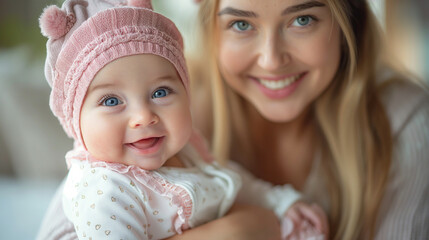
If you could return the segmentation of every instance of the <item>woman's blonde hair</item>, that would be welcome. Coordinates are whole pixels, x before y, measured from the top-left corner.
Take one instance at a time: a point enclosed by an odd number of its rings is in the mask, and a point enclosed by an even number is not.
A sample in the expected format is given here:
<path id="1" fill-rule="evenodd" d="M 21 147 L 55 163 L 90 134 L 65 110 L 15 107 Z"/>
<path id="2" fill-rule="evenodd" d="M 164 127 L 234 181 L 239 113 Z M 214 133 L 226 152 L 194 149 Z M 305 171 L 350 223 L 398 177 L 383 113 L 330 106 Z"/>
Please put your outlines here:
<path id="1" fill-rule="evenodd" d="M 378 210 L 384 191 L 391 163 L 392 141 L 390 125 L 379 96 L 380 89 L 376 82 L 376 75 L 381 67 L 379 30 L 377 22 L 365 0 L 327 0 L 332 15 L 341 28 L 343 40 L 341 62 L 337 74 L 329 87 L 314 103 L 314 113 L 322 146 L 322 165 L 327 177 L 331 203 L 329 215 L 333 239 L 347 239 L 372 238 Z M 205 57 L 204 62 L 207 67 L 207 78 L 210 78 L 214 122 L 212 146 L 217 159 L 229 159 L 231 138 L 240 139 L 246 147 L 251 147 L 250 143 L 245 143 L 248 138 L 244 117 L 237 106 L 242 99 L 224 84 L 217 65 L 216 20 L 219 1 L 207 0 L 201 3 L 199 15 L 200 31 L 203 44 L 200 49 Z"/>

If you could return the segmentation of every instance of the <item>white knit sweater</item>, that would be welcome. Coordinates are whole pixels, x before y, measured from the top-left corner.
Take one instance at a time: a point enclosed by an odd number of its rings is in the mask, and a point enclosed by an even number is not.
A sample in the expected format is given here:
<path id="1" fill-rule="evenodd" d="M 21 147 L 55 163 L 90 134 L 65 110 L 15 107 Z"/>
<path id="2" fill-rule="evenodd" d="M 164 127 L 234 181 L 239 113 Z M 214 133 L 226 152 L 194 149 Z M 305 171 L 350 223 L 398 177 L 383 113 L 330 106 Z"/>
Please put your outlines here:
<path id="1" fill-rule="evenodd" d="M 429 94 L 419 88 L 403 83 L 393 83 L 383 91 L 382 100 L 391 124 L 393 139 L 393 157 L 391 165 L 390 174 L 385 194 L 380 207 L 375 232 L 375 240 L 403 240 L 407 239 L 424 240 L 429 239 Z M 329 210 L 329 200 L 323 175 L 316 161 L 310 174 L 303 192 L 305 196 L 311 200 L 319 203 L 325 210 Z"/>

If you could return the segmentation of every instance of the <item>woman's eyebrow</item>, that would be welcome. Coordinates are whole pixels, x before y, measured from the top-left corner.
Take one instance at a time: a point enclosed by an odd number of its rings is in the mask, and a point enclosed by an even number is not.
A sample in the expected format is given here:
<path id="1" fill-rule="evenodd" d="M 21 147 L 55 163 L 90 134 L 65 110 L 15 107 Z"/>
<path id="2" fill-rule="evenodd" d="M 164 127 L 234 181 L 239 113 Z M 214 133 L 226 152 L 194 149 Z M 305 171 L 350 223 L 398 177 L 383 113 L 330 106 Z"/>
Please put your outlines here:
<path id="1" fill-rule="evenodd" d="M 248 17 L 257 18 L 258 16 L 255 12 L 242 10 L 236 9 L 231 7 L 227 7 L 218 12 L 218 16 L 224 15 L 226 14 L 235 16 L 240 17 Z"/>
<path id="2" fill-rule="evenodd" d="M 309 1 L 307 2 L 289 7 L 284 10 L 281 15 L 284 15 L 288 14 L 293 13 L 307 9 L 315 7 L 322 7 L 326 6 L 325 4 L 318 1 Z"/>

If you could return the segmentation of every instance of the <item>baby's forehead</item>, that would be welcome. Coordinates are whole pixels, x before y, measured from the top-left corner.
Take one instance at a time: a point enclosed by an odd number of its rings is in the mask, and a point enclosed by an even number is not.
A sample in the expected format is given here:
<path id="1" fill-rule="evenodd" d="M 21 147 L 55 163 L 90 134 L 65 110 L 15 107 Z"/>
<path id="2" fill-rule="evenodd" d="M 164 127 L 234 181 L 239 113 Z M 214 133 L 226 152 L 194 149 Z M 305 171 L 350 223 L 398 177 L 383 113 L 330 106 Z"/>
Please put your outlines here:
<path id="1" fill-rule="evenodd" d="M 107 64 L 98 71 L 89 85 L 88 92 L 90 92 L 101 89 L 113 89 L 118 87 L 133 86 L 137 86 L 142 84 L 161 83 L 172 83 L 177 82 L 183 84 L 179 75 L 173 64 L 172 64 L 167 60 L 159 56 L 148 54 L 141 54 L 137 55 L 129 56 L 117 59 Z"/>
<path id="2" fill-rule="evenodd" d="M 164 57 L 158 55 L 147 53 L 143 53 L 141 54 L 137 54 L 125 56 L 115 59 L 107 63 L 101 68 L 97 74 L 107 72 L 110 74 L 114 73 L 119 75 L 124 74 L 131 71 L 138 72 L 146 72 L 151 73 L 155 72 L 169 74 L 177 74 L 176 66 Z"/>

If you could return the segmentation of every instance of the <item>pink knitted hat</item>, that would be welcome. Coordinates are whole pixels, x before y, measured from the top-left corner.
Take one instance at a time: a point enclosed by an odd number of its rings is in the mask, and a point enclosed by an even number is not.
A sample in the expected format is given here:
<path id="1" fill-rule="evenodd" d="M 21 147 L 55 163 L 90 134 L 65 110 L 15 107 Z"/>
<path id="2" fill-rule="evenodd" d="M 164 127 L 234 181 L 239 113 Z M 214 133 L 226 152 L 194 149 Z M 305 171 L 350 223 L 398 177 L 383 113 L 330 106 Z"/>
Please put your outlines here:
<path id="1" fill-rule="evenodd" d="M 187 91 L 188 91 L 188 75 L 183 54 L 183 41 L 180 33 L 172 21 L 157 13 L 153 12 L 150 0 L 66 0 L 61 9 L 55 6 L 46 7 L 40 18 L 40 25 L 43 35 L 49 38 L 47 45 L 47 57 L 45 65 L 45 75 L 52 90 L 50 97 L 50 106 L 55 116 L 59 118 L 60 122 L 68 135 L 82 142 L 80 131 L 80 112 L 86 92 L 92 80 L 98 71 L 110 62 L 121 57 L 137 54 L 149 53 L 161 56 L 170 61 L 175 67 Z"/>

